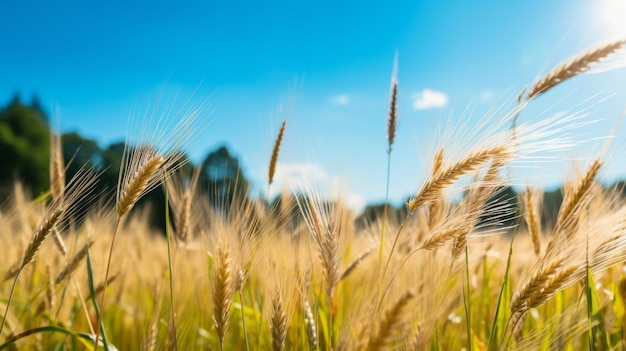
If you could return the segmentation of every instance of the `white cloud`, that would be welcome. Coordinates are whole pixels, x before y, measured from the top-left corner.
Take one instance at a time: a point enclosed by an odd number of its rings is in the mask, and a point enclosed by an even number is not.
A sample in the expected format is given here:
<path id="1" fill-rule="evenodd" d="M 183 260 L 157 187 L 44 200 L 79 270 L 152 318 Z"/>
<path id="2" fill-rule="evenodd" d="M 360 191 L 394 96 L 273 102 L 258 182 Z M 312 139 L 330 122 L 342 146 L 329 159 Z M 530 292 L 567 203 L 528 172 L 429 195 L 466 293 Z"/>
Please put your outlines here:
<path id="1" fill-rule="evenodd" d="M 272 185 L 270 186 L 269 196 L 273 197 L 284 191 L 299 191 L 304 184 L 317 184 L 328 180 L 329 176 L 325 169 L 318 165 L 313 163 L 285 163 L 277 162 Z"/>
<path id="2" fill-rule="evenodd" d="M 414 94 L 413 99 L 413 105 L 414 109 L 419 110 L 445 107 L 449 101 L 448 97 L 445 93 L 432 90 L 428 88 L 424 88 L 421 92 Z"/>
<path id="3" fill-rule="evenodd" d="M 332 199 L 340 199 L 352 210 L 358 213 L 363 209 L 366 203 L 364 196 L 358 193 L 351 192 L 345 187 L 346 183 L 341 177 L 335 176 L 331 177 L 327 171 L 318 164 L 310 163 L 291 163 L 287 164 L 278 162 L 276 168 L 273 183 L 271 187 L 269 196 L 273 197 L 277 195 L 282 191 L 294 191 L 298 192 L 310 189 L 323 198 Z"/>
<path id="4" fill-rule="evenodd" d="M 350 209 L 358 213 L 359 213 L 365 208 L 366 202 L 365 198 L 362 194 L 350 191 L 347 181 L 341 177 L 335 176 L 332 181 L 331 188 L 332 186 L 332 194 L 333 198 L 337 199 L 341 199 L 344 204 Z"/>
<path id="5" fill-rule="evenodd" d="M 342 94 L 343 95 L 338 95 L 333 97 L 330 99 L 331 103 L 339 105 L 346 105 L 350 103 L 350 99 L 348 95 Z"/>
<path id="6" fill-rule="evenodd" d="M 285 185 L 289 187 L 293 187 L 306 182 L 311 182 L 315 183 L 327 180 L 329 177 L 327 172 L 319 165 L 311 163 L 296 163 L 288 164 L 277 162 L 274 178 L 274 183 Z M 274 186 L 276 192 L 281 191 L 279 186 Z"/>

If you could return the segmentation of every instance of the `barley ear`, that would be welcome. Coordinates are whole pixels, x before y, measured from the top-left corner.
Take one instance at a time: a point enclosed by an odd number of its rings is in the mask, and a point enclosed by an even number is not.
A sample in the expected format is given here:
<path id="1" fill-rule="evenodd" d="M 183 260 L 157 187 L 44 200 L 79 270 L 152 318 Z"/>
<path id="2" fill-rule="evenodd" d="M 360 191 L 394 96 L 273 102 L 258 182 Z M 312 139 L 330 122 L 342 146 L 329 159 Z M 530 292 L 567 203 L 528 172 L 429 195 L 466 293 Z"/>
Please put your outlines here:
<path id="1" fill-rule="evenodd" d="M 55 286 L 52 277 L 53 277 L 52 270 L 50 266 L 51 265 L 46 265 L 46 271 L 48 278 L 48 287 L 46 291 L 46 305 L 47 303 L 49 313 L 52 314 L 52 310 L 53 310 L 56 304 Z"/>
<path id="2" fill-rule="evenodd" d="M 444 189 L 463 176 L 477 169 L 494 158 L 501 157 L 507 154 L 507 148 L 503 146 L 497 146 L 495 147 L 481 150 L 471 153 L 464 158 L 447 167 L 442 167 L 440 171 L 429 180 L 424 185 L 417 194 L 416 197 L 409 202 L 409 208 L 410 214 L 414 212 L 420 207 L 425 204 L 439 199 L 441 193 Z"/>
<path id="3" fill-rule="evenodd" d="M 583 177 L 579 182 L 572 192 L 567 193 L 558 214 L 556 228 L 560 227 L 566 224 L 579 208 L 581 204 L 587 196 L 592 185 L 602 165 L 602 161 L 596 158 L 592 163 Z"/>
<path id="4" fill-rule="evenodd" d="M 429 205 L 428 212 L 428 225 L 431 230 L 441 219 L 444 215 L 445 210 L 444 203 L 443 194 L 439 194 L 438 198 L 432 200 Z M 436 153 L 433 159 L 432 168 L 431 173 L 433 176 L 438 173 L 442 166 L 443 162 L 443 150 L 441 147 Z"/>
<path id="5" fill-rule="evenodd" d="M 154 351 L 156 347 L 157 341 L 157 334 L 158 330 L 157 327 L 157 323 L 158 319 L 154 318 L 152 322 L 151 323 L 149 331 L 144 344 L 144 350 L 147 351 Z"/>
<path id="6" fill-rule="evenodd" d="M 331 218 L 329 221 L 327 228 L 320 239 L 321 241 L 318 243 L 322 260 L 322 264 L 324 276 L 326 283 L 326 291 L 329 298 L 332 298 L 332 293 L 335 285 L 339 279 L 339 232 L 335 220 Z"/>
<path id="7" fill-rule="evenodd" d="M 99 295 L 100 293 L 104 291 L 105 287 L 109 285 L 120 277 L 121 272 L 116 272 L 108 277 L 108 279 L 99 283 L 94 290 L 94 295 Z"/>
<path id="8" fill-rule="evenodd" d="M 63 157 L 61 135 L 52 133 L 50 137 L 50 190 L 53 201 L 63 197 L 65 190 L 66 183 L 65 174 L 65 167 Z"/>
<path id="9" fill-rule="evenodd" d="M 275 141 L 270 161 L 268 175 L 268 186 L 272 184 L 274 178 L 278 157 L 280 148 L 284 134 L 287 120 L 283 120 L 281 127 Z"/>
<path id="10" fill-rule="evenodd" d="M 56 277 L 54 281 L 55 284 L 58 285 L 73 273 L 84 259 L 86 255 L 88 248 L 94 243 L 91 240 L 83 246 L 72 258 L 67 264 L 64 268 Z"/>
<path id="11" fill-rule="evenodd" d="M 184 243 L 188 240 L 191 222 L 191 215 L 192 193 L 192 188 L 187 188 L 183 196 L 183 199 L 177 224 L 176 232 L 179 239 Z"/>
<path id="12" fill-rule="evenodd" d="M 277 289 L 272 300 L 272 313 L 270 319 L 270 326 L 272 341 L 272 347 L 274 351 L 283 351 L 285 347 L 285 343 L 287 332 L 287 318 L 285 304 L 281 291 Z"/>
<path id="13" fill-rule="evenodd" d="M 59 209 L 55 209 L 47 216 L 32 237 L 27 248 L 26 248 L 21 266 L 22 268 L 32 261 L 35 257 L 39 250 L 39 249 L 43 242 L 52 231 L 55 226 L 61 219 L 64 210 Z"/>
<path id="14" fill-rule="evenodd" d="M 59 231 L 55 226 L 52 230 L 52 237 L 54 242 L 56 246 L 63 256 L 67 256 L 67 248 L 61 235 Z"/>
<path id="15" fill-rule="evenodd" d="M 581 54 L 558 66 L 534 84 L 526 96 L 526 100 L 531 100 L 546 92 L 563 82 L 590 69 L 591 65 L 600 61 L 625 46 L 626 40 L 619 40 L 589 50 Z"/>
<path id="16" fill-rule="evenodd" d="M 361 264 L 363 260 L 365 260 L 373 250 L 373 248 L 370 248 L 362 254 L 349 265 L 343 272 L 340 278 L 339 279 L 340 281 L 345 279 Z"/>
<path id="17" fill-rule="evenodd" d="M 394 333 L 394 329 L 400 324 L 403 310 L 414 295 L 413 293 L 409 291 L 402 296 L 393 306 L 392 308 L 388 310 L 383 318 L 380 322 L 377 332 L 370 338 L 366 349 L 370 351 L 379 350 L 384 350 L 386 345 L 390 340 Z"/>
<path id="18" fill-rule="evenodd" d="M 393 144 L 395 140 L 396 133 L 397 117 L 397 95 L 398 91 L 397 70 L 397 54 L 394 60 L 394 66 L 392 75 L 391 86 L 391 91 L 389 111 L 388 120 L 388 152 L 391 153 Z"/>
<path id="19" fill-rule="evenodd" d="M 539 306 L 546 302 L 557 292 L 568 286 L 577 279 L 577 275 L 580 271 L 577 266 L 570 265 L 564 266 L 565 259 L 562 257 L 558 257 L 548 262 L 541 264 L 532 275 L 528 277 L 523 285 L 516 291 L 511 300 L 510 310 L 515 323 L 515 319 L 521 318 L 526 311 Z"/>
<path id="20" fill-rule="evenodd" d="M 523 198 L 523 203 L 525 208 L 525 212 L 524 216 L 531 238 L 533 245 L 534 252 L 537 257 L 540 257 L 541 253 L 540 232 L 541 234 L 541 221 L 537 205 L 538 205 L 535 200 L 535 195 L 532 189 L 527 186 L 526 191 Z"/>
<path id="21" fill-rule="evenodd" d="M 232 299 L 234 292 L 233 269 L 229 250 L 220 245 L 218 252 L 218 264 L 216 268 L 216 276 L 213 285 L 213 305 L 214 310 L 213 319 L 214 325 L 221 344 L 223 347 L 225 333 L 229 325 L 229 316 Z"/>
<path id="22" fill-rule="evenodd" d="M 150 158 L 141 164 L 135 172 L 125 184 L 121 190 L 116 206 L 118 216 L 121 217 L 130 210 L 149 187 L 153 178 L 157 176 L 157 173 L 165 161 L 162 155 L 155 155 Z"/>
<path id="23" fill-rule="evenodd" d="M 307 334 L 308 340 L 309 350 L 313 351 L 317 350 L 317 344 L 318 346 L 317 337 L 317 331 L 316 326 L 315 319 L 312 312 L 311 307 L 307 299 L 304 297 L 304 320 L 306 324 L 307 328 Z"/>

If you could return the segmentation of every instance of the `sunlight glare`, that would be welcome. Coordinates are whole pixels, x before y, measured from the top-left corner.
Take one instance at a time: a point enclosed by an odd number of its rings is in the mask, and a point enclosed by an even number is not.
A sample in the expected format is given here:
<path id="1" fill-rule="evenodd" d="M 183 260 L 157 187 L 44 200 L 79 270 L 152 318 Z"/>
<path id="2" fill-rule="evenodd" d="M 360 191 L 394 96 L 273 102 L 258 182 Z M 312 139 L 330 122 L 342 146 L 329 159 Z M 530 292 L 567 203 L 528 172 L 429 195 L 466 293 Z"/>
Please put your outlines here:
<path id="1" fill-rule="evenodd" d="M 600 9 L 598 21 L 600 22 L 599 25 L 603 27 L 609 35 L 617 37 L 626 37 L 626 0 L 605 0 L 597 2 L 600 4 Z"/>

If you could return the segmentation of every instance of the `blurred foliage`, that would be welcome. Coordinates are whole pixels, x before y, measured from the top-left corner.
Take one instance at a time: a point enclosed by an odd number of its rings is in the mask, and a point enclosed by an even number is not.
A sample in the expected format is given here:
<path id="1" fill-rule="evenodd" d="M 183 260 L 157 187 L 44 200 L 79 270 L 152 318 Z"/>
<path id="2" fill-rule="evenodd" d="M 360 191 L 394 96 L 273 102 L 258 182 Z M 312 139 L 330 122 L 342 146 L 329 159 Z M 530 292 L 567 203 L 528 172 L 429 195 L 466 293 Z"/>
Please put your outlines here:
<path id="1" fill-rule="evenodd" d="M 2 158 L 2 165 L 0 169 L 0 195 L 4 198 L 12 191 L 14 179 L 19 179 L 31 188 L 34 194 L 38 194 L 48 189 L 49 185 L 48 167 L 49 153 L 49 134 L 47 120 L 36 99 L 29 105 L 22 104 L 20 98 L 17 94 L 4 108 L 0 109 L 0 154 Z"/>
<path id="2" fill-rule="evenodd" d="M 49 164 L 50 130 L 46 113 L 41 108 L 38 99 L 34 97 L 30 104 L 24 104 L 17 94 L 0 112 L 0 153 L 3 165 L 0 169 L 0 197 L 5 198 L 14 190 L 14 181 L 18 180 L 36 195 L 49 190 Z M 114 199 L 125 143 L 117 142 L 102 148 L 97 141 L 82 136 L 75 131 L 62 134 L 62 147 L 66 169 L 66 177 L 68 181 L 82 168 L 93 168 L 102 172 L 95 193 L 104 195 L 106 199 Z M 213 204 L 228 202 L 248 196 L 249 183 L 243 174 L 240 161 L 223 145 L 213 152 L 208 153 L 203 163 L 203 168 L 200 178 L 200 191 L 211 199 Z M 138 207 L 150 205 L 154 214 L 151 220 L 152 225 L 163 229 L 165 225 L 163 216 L 165 200 L 162 188 L 157 188 L 150 192 L 139 201 Z M 191 176 L 195 167 L 184 154 L 179 161 L 181 165 L 178 171 Z"/>
<path id="3" fill-rule="evenodd" d="M 200 183 L 203 191 L 208 195 L 211 205 L 224 211 L 228 211 L 230 204 L 234 202 L 239 202 L 243 197 L 248 197 L 250 184 L 242 172 L 239 160 L 231 154 L 227 147 L 221 146 L 216 150 L 208 154 L 201 165 L 202 169 L 200 176 Z"/>

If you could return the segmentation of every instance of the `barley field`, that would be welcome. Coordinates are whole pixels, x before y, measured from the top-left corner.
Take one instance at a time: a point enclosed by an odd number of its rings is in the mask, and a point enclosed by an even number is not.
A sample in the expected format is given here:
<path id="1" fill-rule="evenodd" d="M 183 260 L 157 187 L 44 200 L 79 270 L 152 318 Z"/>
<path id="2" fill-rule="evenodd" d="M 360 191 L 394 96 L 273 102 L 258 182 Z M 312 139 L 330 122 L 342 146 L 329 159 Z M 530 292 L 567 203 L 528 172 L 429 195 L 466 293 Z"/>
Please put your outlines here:
<path id="1" fill-rule="evenodd" d="M 532 124 L 525 121 L 525 108 L 539 98 L 548 98 L 551 89 L 590 69 L 626 46 L 626 41 L 614 41 L 573 56 L 514 96 L 511 110 L 497 110 L 479 126 L 454 139 L 458 146 L 440 142 L 432 154 L 427 178 L 415 180 L 418 189 L 399 213 L 385 210 L 376 220 L 356 224 L 355 215 L 341 200 L 329 201 L 320 190 L 304 184 L 300 192 L 283 191 L 277 200 L 236 196 L 209 203 L 202 195 L 196 172 L 183 172 L 181 146 L 198 129 L 195 109 L 170 124 L 176 132 L 158 131 L 126 145 L 117 188 L 107 192 L 94 191 L 102 170 L 87 167 L 67 180 L 59 135 L 52 134 L 50 150 L 50 190 L 34 196 L 17 181 L 11 196 L 0 205 L 2 251 L 0 297 L 0 350 L 523 350 L 626 350 L 626 206 L 618 189 L 603 189 L 598 178 L 607 161 L 603 150 L 590 162 L 581 162 L 573 179 L 564 179 L 563 200 L 552 223 L 542 223 L 542 190 L 527 185 L 515 200 L 521 206 L 514 208 L 500 190 L 511 183 L 509 165 L 552 150 L 564 151 L 577 143 L 566 136 L 587 122 L 582 115 L 548 117 Z M 144 195 L 155 189 L 166 193 L 165 234 L 154 230 L 147 222 L 149 208 L 135 206 Z M 396 107 L 399 85 L 392 75 L 388 121 L 388 156 L 391 161 L 396 133 Z M 272 185 L 283 138 L 290 130 L 286 120 L 277 133 L 272 155 L 268 155 L 268 188 Z"/>

